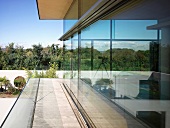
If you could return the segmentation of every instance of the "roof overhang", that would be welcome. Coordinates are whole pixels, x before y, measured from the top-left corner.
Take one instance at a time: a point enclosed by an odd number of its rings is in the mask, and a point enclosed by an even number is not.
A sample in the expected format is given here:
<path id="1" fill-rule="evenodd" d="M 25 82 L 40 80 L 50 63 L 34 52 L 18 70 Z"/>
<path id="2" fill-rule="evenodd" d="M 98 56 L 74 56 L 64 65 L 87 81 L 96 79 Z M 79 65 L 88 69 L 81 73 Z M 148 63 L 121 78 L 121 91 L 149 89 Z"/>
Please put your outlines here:
<path id="1" fill-rule="evenodd" d="M 39 19 L 44 20 L 63 20 L 63 19 L 67 20 L 71 20 L 75 19 L 77 20 L 87 12 L 98 0 L 37 0 L 37 6 L 39 15 Z"/>
<path id="2" fill-rule="evenodd" d="M 37 4 L 39 16 L 39 19 L 46 19 L 44 20 L 48 19 L 57 20 L 64 19 L 65 16 L 70 7 L 73 2 L 73 0 L 37 0 Z"/>

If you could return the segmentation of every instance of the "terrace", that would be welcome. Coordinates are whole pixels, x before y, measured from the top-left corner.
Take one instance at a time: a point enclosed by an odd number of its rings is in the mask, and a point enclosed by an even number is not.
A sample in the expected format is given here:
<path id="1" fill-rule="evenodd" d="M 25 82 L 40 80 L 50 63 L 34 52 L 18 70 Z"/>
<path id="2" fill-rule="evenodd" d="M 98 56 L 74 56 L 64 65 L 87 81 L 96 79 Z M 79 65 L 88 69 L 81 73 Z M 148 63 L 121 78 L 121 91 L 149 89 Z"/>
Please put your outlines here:
<path id="1" fill-rule="evenodd" d="M 158 100 L 148 100 L 146 97 L 150 93 L 145 93 L 145 97 L 139 100 L 137 97 L 141 89 L 139 84 L 141 79 L 146 80 L 152 75 L 148 72 L 111 72 L 117 76 L 112 78 L 113 83 L 105 84 L 98 84 L 96 87 L 96 81 L 98 81 L 101 75 L 107 76 L 107 73 L 102 71 L 98 71 L 95 80 L 94 77 L 90 83 L 90 79 L 84 78 L 80 80 L 75 78 L 71 79 L 53 78 L 33 78 L 29 79 L 21 94 L 17 99 L 15 103 L 11 109 L 2 123 L 1 127 L 8 128 L 15 126 L 19 128 L 28 127 L 57 127 L 97 127 L 126 128 L 136 127 L 140 128 L 151 127 L 152 125 L 147 122 L 143 123 L 140 119 L 140 112 L 159 111 L 161 115 L 155 115 L 155 119 L 159 123 L 155 125 L 165 125 L 164 122 L 159 122 L 156 118 L 158 118 L 166 113 L 166 119 L 168 119 L 169 107 L 170 102 L 166 100 L 162 101 Z M 82 72 L 83 76 L 86 76 L 90 72 Z M 96 71 L 91 72 L 91 76 L 95 76 Z"/>
<path id="2" fill-rule="evenodd" d="M 89 2 L 85 0 L 55 1 L 37 0 L 38 10 L 40 19 L 63 19 L 63 27 L 64 33 L 59 40 L 63 41 L 64 46 L 63 51 L 63 61 L 61 65 L 64 73 L 60 79 L 39 78 L 33 79 L 31 77 L 9 113 L 2 124 L 2 127 L 6 128 L 14 126 L 21 127 L 82 127 L 87 127 L 91 128 L 95 127 L 126 128 L 170 128 L 170 109 L 169 111 L 170 104 L 170 62 L 169 58 L 170 52 L 170 40 L 169 36 L 170 32 L 170 17 L 169 0 L 164 0 L 161 4 L 159 0 L 116 0 L 93 0 Z M 61 11 L 63 7 L 67 10 Z"/>
<path id="3" fill-rule="evenodd" d="M 15 104 L 1 126 L 6 128 L 14 126 L 18 128 L 22 127 L 31 127 L 35 128 L 40 127 L 75 127 L 116 127 L 114 128 L 121 127 L 123 128 L 128 127 L 134 127 L 143 128 L 144 126 L 129 115 L 124 113 L 124 111 L 104 97 L 98 92 L 82 81 L 81 82 L 81 89 L 77 90 L 76 81 L 77 80 L 73 80 L 72 84 L 73 90 L 78 93 L 72 93 L 68 86 L 70 82 L 69 80 L 57 79 L 37 78 L 33 78 L 28 81 L 20 96 L 16 100 Z M 70 95 L 74 95 L 76 97 L 71 98 Z M 78 102 L 77 97 L 82 99 Z M 85 106 L 87 107 L 80 108 L 80 106 Z"/>

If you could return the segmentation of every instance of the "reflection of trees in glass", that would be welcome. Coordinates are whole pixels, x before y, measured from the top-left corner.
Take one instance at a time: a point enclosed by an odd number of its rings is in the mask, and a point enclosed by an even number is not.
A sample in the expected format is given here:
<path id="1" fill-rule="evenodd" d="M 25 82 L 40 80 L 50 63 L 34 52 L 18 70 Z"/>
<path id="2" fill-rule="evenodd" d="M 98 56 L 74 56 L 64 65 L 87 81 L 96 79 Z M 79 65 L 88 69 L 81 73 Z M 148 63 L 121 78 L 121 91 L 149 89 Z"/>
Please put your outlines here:
<path id="1" fill-rule="evenodd" d="M 145 71 L 149 70 L 149 52 L 148 50 L 144 51 L 135 51 L 132 49 L 113 49 L 112 56 L 112 64 L 113 70 L 118 71 Z"/>
<path id="2" fill-rule="evenodd" d="M 110 70 L 110 54 L 109 50 L 110 46 L 110 42 L 108 41 L 94 41 L 93 56 L 94 56 L 93 65 L 93 70 Z"/>
<path id="3" fill-rule="evenodd" d="M 113 49 L 112 52 L 112 64 L 113 70 L 118 71 L 146 71 L 150 70 L 150 65 L 149 58 L 150 54 L 149 50 L 143 51 L 136 51 L 132 49 Z M 110 50 L 107 50 L 103 52 L 98 51 L 97 49 L 93 49 L 93 70 L 97 70 L 98 68 L 100 69 L 98 70 L 103 70 L 103 68 L 101 65 L 99 68 L 99 65 L 100 65 L 102 61 L 101 57 L 103 58 L 107 58 L 106 62 L 105 60 L 106 69 L 109 70 L 110 70 L 109 66 L 110 62 Z M 91 70 L 91 56 L 92 58 L 91 52 L 91 48 L 87 48 L 87 47 L 85 48 L 81 48 L 81 70 Z M 77 62 L 78 56 L 77 58 L 78 50 L 79 49 L 75 49 L 71 51 L 73 52 L 67 51 L 65 56 L 68 56 L 65 62 L 65 64 L 67 60 L 67 65 L 69 66 L 70 62 L 69 60 L 72 54 L 73 60 L 74 70 L 77 70 Z M 65 68 L 67 69 L 71 68 L 70 67 Z"/>
<path id="4" fill-rule="evenodd" d="M 83 48 L 81 48 L 81 69 L 84 70 L 91 70 L 91 61 L 92 57 L 91 59 L 92 55 L 92 49 L 87 47 Z M 94 54 L 98 54 L 98 52 L 97 51 L 93 51 Z"/>

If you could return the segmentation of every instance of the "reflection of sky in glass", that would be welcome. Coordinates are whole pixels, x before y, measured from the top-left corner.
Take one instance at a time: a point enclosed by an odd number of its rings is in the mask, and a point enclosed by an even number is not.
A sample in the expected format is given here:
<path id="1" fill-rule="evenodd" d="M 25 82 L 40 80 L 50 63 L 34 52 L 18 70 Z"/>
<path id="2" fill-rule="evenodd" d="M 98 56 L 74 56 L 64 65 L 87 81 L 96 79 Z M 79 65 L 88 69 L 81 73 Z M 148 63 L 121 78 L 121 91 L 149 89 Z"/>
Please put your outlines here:
<path id="1" fill-rule="evenodd" d="M 157 23 L 157 21 L 155 20 L 114 20 L 112 25 L 112 37 L 115 37 L 112 39 L 134 39 L 132 40 L 139 39 L 137 40 L 144 39 L 157 39 L 157 31 L 155 30 L 146 30 L 147 26 L 153 25 Z M 81 39 L 93 39 L 94 41 L 94 48 L 100 51 L 105 51 L 109 49 L 109 45 L 110 41 L 95 41 L 95 39 L 110 39 L 110 20 L 101 20 L 84 29 L 81 33 Z M 125 48 L 137 50 L 148 50 L 149 48 L 149 41 L 113 41 L 113 48 Z M 87 48 L 85 47 L 91 48 L 91 41 L 87 41 L 89 40 L 85 41 L 81 41 L 81 47 L 83 48 Z M 78 37 L 76 33 L 73 37 L 73 49 L 77 48 L 78 46 L 78 41 L 75 41 L 79 38 Z M 65 27 L 69 28 L 70 27 L 77 21 L 75 20 L 68 20 L 70 21 L 65 21 L 67 22 Z M 66 44 L 69 45 L 71 44 Z"/>
<path id="2" fill-rule="evenodd" d="M 158 22 L 155 20 L 114 20 L 112 23 L 112 38 L 119 39 L 156 39 L 157 37 L 157 31 L 155 30 L 147 30 L 147 26 L 150 26 L 155 24 Z M 100 20 L 90 26 L 82 30 L 81 37 L 81 39 L 110 39 L 110 20 Z M 64 26 L 65 32 L 71 28 L 77 21 L 78 20 L 67 20 L 65 21 L 64 22 Z"/>
<path id="3" fill-rule="evenodd" d="M 81 47 L 84 48 L 91 48 L 91 41 L 81 41 Z"/>
<path id="4" fill-rule="evenodd" d="M 99 21 L 94 24 L 93 24 L 90 26 L 86 28 L 82 31 L 81 38 L 84 39 L 110 39 L 110 21 L 108 20 L 99 20 Z"/>
<path id="5" fill-rule="evenodd" d="M 114 31 L 116 31 L 111 35 L 117 39 L 156 39 L 157 37 L 157 31 L 155 30 L 147 30 L 147 26 L 150 26 L 155 24 L 158 22 L 155 20 L 115 20 L 115 26 L 113 26 Z"/>
<path id="6" fill-rule="evenodd" d="M 70 49 L 71 49 L 71 47 L 72 45 L 72 50 L 73 49 L 79 48 L 78 47 L 78 41 L 73 41 L 73 44 L 71 45 L 71 40 L 69 43 L 69 41 L 65 41 L 67 42 L 64 42 L 67 50 Z"/>
<path id="7" fill-rule="evenodd" d="M 110 41 L 94 41 L 94 49 L 97 49 L 99 51 L 105 51 L 110 49 Z"/>
<path id="8" fill-rule="evenodd" d="M 112 47 L 113 49 L 117 48 L 122 49 L 126 48 L 128 49 L 132 49 L 136 51 L 141 50 L 149 50 L 149 47 L 150 41 L 113 41 L 112 43 Z M 99 51 L 106 51 L 110 49 L 110 41 L 94 41 L 94 49 L 97 49 Z M 84 48 L 91 48 L 91 41 L 82 41 L 81 43 L 81 47 Z M 77 48 L 78 46 L 78 41 L 74 41 L 73 44 L 73 49 Z"/>
<path id="9" fill-rule="evenodd" d="M 78 41 L 73 41 L 73 49 L 74 49 L 78 48 Z"/>
<path id="10" fill-rule="evenodd" d="M 148 41 L 113 41 L 112 43 L 112 47 L 113 49 L 117 48 L 124 49 L 122 48 L 132 49 L 136 51 L 141 50 L 149 50 L 149 46 L 150 42 Z"/>
<path id="11" fill-rule="evenodd" d="M 78 33 L 74 34 L 72 39 L 74 40 L 78 39 Z"/>
<path id="12" fill-rule="evenodd" d="M 71 40 L 66 40 L 68 41 L 64 41 L 64 43 L 66 47 L 67 50 L 70 50 L 71 48 Z"/>
<path id="13" fill-rule="evenodd" d="M 77 21 L 78 20 L 64 20 L 64 33 L 68 31 L 68 30 L 72 28 Z"/>

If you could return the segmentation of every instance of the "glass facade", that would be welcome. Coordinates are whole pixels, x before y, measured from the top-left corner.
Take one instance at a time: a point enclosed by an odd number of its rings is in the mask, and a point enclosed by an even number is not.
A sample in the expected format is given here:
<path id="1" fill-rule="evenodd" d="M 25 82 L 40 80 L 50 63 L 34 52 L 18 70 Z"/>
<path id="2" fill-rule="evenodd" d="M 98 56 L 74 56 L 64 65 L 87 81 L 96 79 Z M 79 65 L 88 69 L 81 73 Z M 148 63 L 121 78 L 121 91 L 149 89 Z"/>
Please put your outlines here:
<path id="1" fill-rule="evenodd" d="M 69 102 L 75 115 L 80 122 L 79 118 L 83 118 L 84 124 L 91 128 L 102 128 L 106 127 L 111 128 L 170 128 L 170 58 L 170 18 L 167 0 L 162 1 L 160 8 L 159 0 L 141 0 L 126 0 L 115 1 L 93 0 L 89 1 L 85 0 L 74 0 L 63 18 L 63 29 L 64 35 L 59 39 L 64 42 L 63 44 L 62 55 L 59 68 L 64 72 L 62 81 L 59 82 L 65 94 L 64 96 L 69 95 L 66 100 L 71 99 L 72 103 Z M 18 98 L 2 126 L 8 127 L 12 127 L 15 122 L 21 121 L 25 123 L 17 123 L 17 127 L 32 127 L 32 123 L 34 116 L 37 99 L 38 88 L 42 97 L 46 95 L 43 91 L 43 86 L 41 86 L 39 90 L 39 84 L 46 85 L 44 92 L 47 88 L 50 92 L 54 91 L 48 87 L 57 81 L 51 83 L 47 81 L 49 85 L 40 82 L 40 79 L 31 79 Z M 68 115 L 64 112 L 63 119 Z M 16 114 L 20 114 L 20 117 L 16 118 Z M 76 114 L 78 111 L 78 117 Z"/>
<path id="2" fill-rule="evenodd" d="M 155 20 L 115 20 L 113 21 L 112 30 L 114 30 L 114 32 L 112 32 L 112 38 L 117 39 L 141 39 L 139 40 L 144 39 L 156 39 L 157 37 L 157 31 L 153 30 L 148 30 L 146 29 L 147 27 L 148 26 L 156 24 L 158 22 Z"/>
<path id="3" fill-rule="evenodd" d="M 137 127 L 166 128 L 170 127 L 169 121 L 170 119 L 169 109 L 170 105 L 170 80 L 169 82 L 170 76 L 170 62 L 169 57 L 170 53 L 169 42 L 170 41 L 168 33 L 170 32 L 170 28 L 154 29 L 148 30 L 147 27 L 157 24 L 159 20 L 121 20 L 112 19 L 108 20 L 100 20 L 82 30 L 74 36 L 70 40 L 64 41 L 64 45 L 69 41 L 71 42 L 71 61 L 66 65 L 71 65 L 70 72 L 72 72 L 72 76 L 70 80 L 70 88 L 74 93 L 76 97 L 96 127 L 105 126 L 114 127 L 115 123 L 119 127 Z M 65 51 L 68 51 L 67 46 Z"/>

